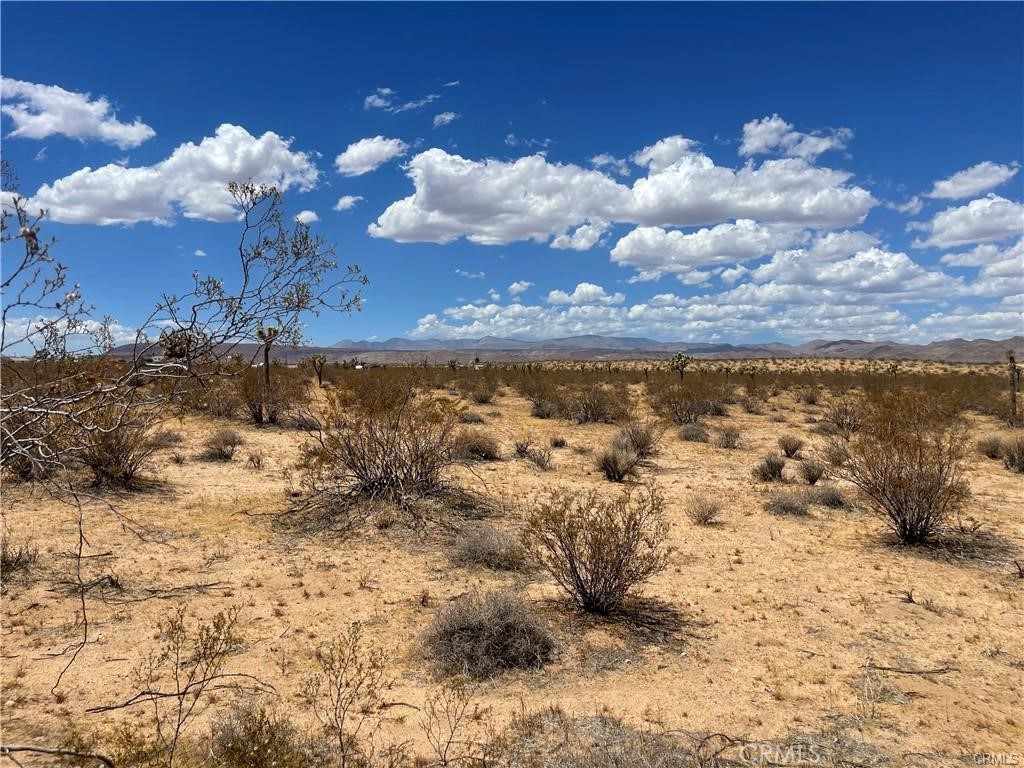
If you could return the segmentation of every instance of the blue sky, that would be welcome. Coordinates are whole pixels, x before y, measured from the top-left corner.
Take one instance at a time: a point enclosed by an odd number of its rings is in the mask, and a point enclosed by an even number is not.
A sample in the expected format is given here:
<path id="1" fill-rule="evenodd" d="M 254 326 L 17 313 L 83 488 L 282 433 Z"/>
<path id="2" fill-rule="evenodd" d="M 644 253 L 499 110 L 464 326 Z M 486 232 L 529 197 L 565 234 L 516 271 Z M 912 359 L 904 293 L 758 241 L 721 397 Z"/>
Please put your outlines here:
<path id="1" fill-rule="evenodd" d="M 59 253 L 99 313 L 113 315 L 127 332 L 144 318 L 158 292 L 183 288 L 193 270 L 227 274 L 238 229 L 222 197 L 226 182 L 242 174 L 282 184 L 290 215 L 313 211 L 316 230 L 337 245 L 341 262 L 359 262 L 370 278 L 362 314 L 311 319 L 308 336 L 322 345 L 346 338 L 510 336 L 532 338 L 594 333 L 702 341 L 803 340 L 810 338 L 988 338 L 1024 332 L 1023 174 L 1024 138 L 1024 4 L 668 4 L 394 5 L 320 4 L 3 4 L 3 153 L 18 169 L 23 193 L 48 210 Z"/>

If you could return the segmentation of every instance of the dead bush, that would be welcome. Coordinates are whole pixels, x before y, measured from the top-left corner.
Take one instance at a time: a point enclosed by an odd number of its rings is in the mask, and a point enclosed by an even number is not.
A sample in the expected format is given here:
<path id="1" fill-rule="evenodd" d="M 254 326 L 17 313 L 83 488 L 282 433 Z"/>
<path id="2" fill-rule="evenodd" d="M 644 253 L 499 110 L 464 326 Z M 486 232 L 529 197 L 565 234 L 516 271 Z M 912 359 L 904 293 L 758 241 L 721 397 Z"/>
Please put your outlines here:
<path id="1" fill-rule="evenodd" d="M 456 564 L 467 567 L 472 566 L 482 566 L 501 571 L 519 571 L 526 567 L 526 553 L 518 539 L 490 525 L 481 524 L 466 527 L 459 532 L 452 554 L 452 559 Z"/>
<path id="2" fill-rule="evenodd" d="M 29 542 L 14 546 L 6 535 L 0 543 L 0 594 L 5 593 L 12 581 L 21 577 L 28 573 L 38 560 L 38 549 Z"/>
<path id="3" fill-rule="evenodd" d="M 837 509 L 846 506 L 846 499 L 840 490 L 834 486 L 825 485 L 827 486 L 817 486 L 809 491 L 808 498 L 811 504 Z"/>
<path id="4" fill-rule="evenodd" d="M 553 459 L 553 454 L 551 450 L 547 448 L 535 448 L 529 450 L 526 455 L 526 459 L 536 466 L 539 470 L 546 471 L 551 468 Z"/>
<path id="5" fill-rule="evenodd" d="M 782 456 L 775 454 L 770 454 L 763 457 L 761 461 L 752 469 L 752 473 L 755 479 L 761 482 L 783 482 L 783 470 L 785 466 L 785 460 Z"/>
<path id="6" fill-rule="evenodd" d="M 532 440 L 528 438 L 524 438 L 514 442 L 513 449 L 513 453 L 516 458 L 526 458 L 532 446 Z"/>
<path id="7" fill-rule="evenodd" d="M 206 439 L 200 458 L 207 461 L 231 461 L 238 447 L 245 443 L 244 439 L 236 430 L 224 428 L 217 430 Z"/>
<path id="8" fill-rule="evenodd" d="M 184 442 L 184 436 L 180 431 L 169 429 L 160 429 L 151 433 L 147 438 L 147 445 L 155 450 L 165 449 L 180 445 Z"/>
<path id="9" fill-rule="evenodd" d="M 659 443 L 664 434 L 665 429 L 655 421 L 632 421 L 624 425 L 615 436 L 612 443 L 613 448 L 633 451 L 642 460 L 647 459 L 655 455 Z"/>
<path id="10" fill-rule="evenodd" d="M 722 509 L 722 504 L 716 499 L 703 495 L 692 498 L 686 506 L 686 513 L 693 524 L 706 526 L 716 524 Z"/>
<path id="11" fill-rule="evenodd" d="M 824 421 L 834 426 L 840 435 L 848 439 L 859 430 L 863 421 L 863 415 L 864 405 L 861 401 L 849 398 L 841 398 L 831 403 L 825 410 Z"/>
<path id="12" fill-rule="evenodd" d="M 541 565 L 584 611 L 602 614 L 612 613 L 620 605 L 627 595 L 666 567 L 669 554 L 664 544 L 669 530 L 661 494 L 653 486 L 639 491 L 627 491 L 613 500 L 603 500 L 594 492 L 575 494 L 564 491 L 553 492 L 550 501 L 531 511 L 526 520 L 523 535 L 523 542 Z"/>
<path id="13" fill-rule="evenodd" d="M 596 461 L 596 466 L 608 480 L 615 482 L 622 482 L 629 478 L 638 477 L 638 470 L 642 460 L 632 449 L 613 445 L 599 454 Z"/>
<path id="14" fill-rule="evenodd" d="M 680 425 L 698 422 L 703 417 L 713 415 L 724 415 L 725 411 L 721 391 L 696 378 L 689 382 L 649 389 L 649 400 L 655 413 Z"/>
<path id="15" fill-rule="evenodd" d="M 629 413 L 629 405 L 628 394 L 624 387 L 615 387 L 598 384 L 589 384 L 573 388 L 566 394 L 566 416 L 577 423 L 614 423 L 627 417 Z"/>
<path id="16" fill-rule="evenodd" d="M 808 497 L 804 492 L 780 491 L 771 493 L 764 503 L 764 508 L 772 514 L 783 516 L 803 516 L 808 514 Z"/>
<path id="17" fill-rule="evenodd" d="M 263 368 L 248 368 L 235 378 L 236 393 L 255 425 L 276 424 L 283 415 L 305 403 L 307 396 L 303 380 L 297 375 L 295 371 L 277 363 L 271 363 L 269 385 Z"/>
<path id="18" fill-rule="evenodd" d="M 873 512 L 882 518 L 902 544 L 918 544 L 932 537 L 963 507 L 971 493 L 963 475 L 966 444 L 965 426 L 957 414 L 950 411 L 942 401 L 924 392 L 901 390 L 877 394 L 866 403 L 863 423 L 850 440 L 833 437 L 826 453 L 833 475 L 854 485 L 868 501 Z"/>
<path id="19" fill-rule="evenodd" d="M 797 436 L 791 435 L 783 435 L 778 440 L 777 444 L 787 458 L 796 458 L 805 445 L 805 441 Z"/>
<path id="20" fill-rule="evenodd" d="M 459 419 L 462 424 L 472 424 L 477 425 L 486 423 L 485 422 L 484 418 L 478 413 L 471 411 L 466 411 L 461 413 Z"/>
<path id="21" fill-rule="evenodd" d="M 713 447 L 724 449 L 734 449 L 738 447 L 740 438 L 740 433 L 738 429 L 733 427 L 723 427 L 715 431 L 712 441 Z"/>
<path id="22" fill-rule="evenodd" d="M 824 475 L 826 471 L 826 467 L 822 462 L 812 459 L 804 458 L 798 465 L 798 470 L 801 477 L 811 486 L 815 485 Z"/>
<path id="23" fill-rule="evenodd" d="M 495 461 L 500 460 L 500 447 L 497 440 L 477 430 L 466 430 L 456 436 L 454 446 L 454 456 L 458 459 L 465 461 Z"/>
<path id="24" fill-rule="evenodd" d="M 551 448 L 556 449 L 565 448 L 567 445 L 567 440 L 562 436 L 553 436 L 550 440 L 550 444 Z"/>
<path id="25" fill-rule="evenodd" d="M 464 396 L 479 405 L 488 404 L 492 402 L 498 390 L 498 381 L 494 376 L 488 375 L 486 376 L 474 376 L 462 384 L 461 391 Z"/>
<path id="26" fill-rule="evenodd" d="M 1001 447 L 1000 454 L 1006 468 L 1014 471 L 1018 473 L 1024 473 L 1024 436 L 1018 435 L 1013 438 L 1004 441 Z"/>
<path id="27" fill-rule="evenodd" d="M 131 487 L 147 461 L 157 449 L 148 443 L 149 414 L 132 412 L 118 407 L 108 407 L 96 414 L 95 421 L 88 430 L 83 430 L 79 461 L 90 470 L 96 485 L 126 488 Z"/>
<path id="28" fill-rule="evenodd" d="M 709 442 L 709 435 L 707 430 L 699 423 L 690 423 L 682 425 L 678 433 L 679 439 L 683 441 L 705 443 Z"/>
<path id="29" fill-rule="evenodd" d="M 441 670 L 450 675 L 461 675 L 477 679 L 493 677 L 509 670 L 539 668 L 552 659 L 556 641 L 545 623 L 537 616 L 523 597 L 513 591 L 495 591 L 487 593 L 469 593 L 450 603 L 439 611 L 433 623 L 424 636 L 424 644 L 428 653 Z"/>

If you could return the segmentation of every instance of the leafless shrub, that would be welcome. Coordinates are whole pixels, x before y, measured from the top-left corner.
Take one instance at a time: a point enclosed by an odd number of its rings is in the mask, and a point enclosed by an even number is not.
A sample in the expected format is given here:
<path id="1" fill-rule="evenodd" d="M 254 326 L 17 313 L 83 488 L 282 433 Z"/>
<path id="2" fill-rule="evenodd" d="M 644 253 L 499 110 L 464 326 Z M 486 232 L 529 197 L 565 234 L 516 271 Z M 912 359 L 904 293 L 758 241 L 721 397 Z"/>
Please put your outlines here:
<path id="1" fill-rule="evenodd" d="M 505 571 L 521 571 L 526 565 L 526 553 L 517 538 L 489 525 L 481 524 L 466 527 L 459 532 L 451 557 L 455 563 L 462 566 L 475 566 L 479 565 L 496 570 Z"/>
<path id="2" fill-rule="evenodd" d="M 724 449 L 734 449 L 738 447 L 740 438 L 740 433 L 738 429 L 726 426 L 716 430 L 711 440 L 713 447 Z"/>
<path id="3" fill-rule="evenodd" d="M 532 440 L 529 438 L 524 438 L 514 442 L 513 449 L 513 453 L 516 458 L 526 458 L 532 446 Z"/>
<path id="4" fill-rule="evenodd" d="M 598 384 L 586 384 L 573 388 L 566 396 L 566 416 L 577 423 L 614 423 L 627 417 L 629 412 L 628 395 L 624 388 L 619 388 Z"/>
<path id="5" fill-rule="evenodd" d="M 655 421 L 630 421 L 622 427 L 613 439 L 613 449 L 631 450 L 642 460 L 652 457 L 657 451 L 657 447 L 666 429 Z"/>
<path id="6" fill-rule="evenodd" d="M 859 430 L 863 421 L 863 415 L 864 405 L 861 401 L 849 398 L 842 398 L 834 401 L 825 409 L 824 420 L 835 426 L 839 434 L 848 439 Z"/>
<path id="7" fill-rule="evenodd" d="M 184 436 L 180 431 L 169 429 L 160 429 L 153 432 L 148 436 L 146 441 L 147 445 L 155 450 L 161 450 L 181 445 L 184 441 Z"/>
<path id="8" fill-rule="evenodd" d="M 538 507 L 526 519 L 523 536 L 524 543 L 538 561 L 581 608 L 589 612 L 607 614 L 614 611 L 630 592 L 667 567 L 668 551 L 664 545 L 669 526 L 664 513 L 664 500 L 655 487 L 635 492 L 627 491 L 613 500 L 603 500 L 594 492 L 575 494 L 564 491 L 554 491 L 549 502 Z"/>
<path id="9" fill-rule="evenodd" d="M 832 438 L 827 455 L 834 476 L 852 483 L 868 500 L 873 511 L 884 520 L 903 544 L 919 544 L 932 537 L 963 507 L 970 495 L 969 487 L 963 476 L 966 438 L 964 423 L 940 401 L 928 393 L 907 390 L 878 394 L 866 404 L 863 423 L 851 439 Z"/>
<path id="10" fill-rule="evenodd" d="M 442 685 L 438 691 L 427 697 L 420 722 L 421 729 L 437 759 L 433 765 L 443 768 L 461 765 L 487 765 L 490 749 L 477 734 L 490 715 L 490 709 L 473 701 L 473 688 L 460 679 Z"/>
<path id="11" fill-rule="evenodd" d="M 555 640 L 546 625 L 534 612 L 521 596 L 512 591 L 496 591 L 483 594 L 474 592 L 463 596 L 441 609 L 424 637 L 424 645 L 435 662 L 446 674 L 488 679 L 511 669 L 538 668 L 551 660 L 555 649 Z"/>
<path id="12" fill-rule="evenodd" d="M 650 390 L 649 397 L 653 410 L 660 416 L 681 425 L 697 422 L 705 416 L 725 414 L 722 392 L 693 376 L 689 382 L 676 384 Z"/>
<path id="13" fill-rule="evenodd" d="M 294 723 L 278 712 L 258 704 L 250 703 L 231 709 L 215 718 L 210 726 L 209 755 L 215 768 L 252 768 L 257 765 L 277 768 L 318 768 L 328 763 L 324 759 L 330 752 L 329 745 L 305 735 Z"/>
<path id="14" fill-rule="evenodd" d="M 642 460 L 632 449 L 613 446 L 599 453 L 596 463 L 597 467 L 607 479 L 616 482 L 622 482 L 628 478 L 638 476 L 638 469 Z"/>
<path id="15" fill-rule="evenodd" d="M 254 470 L 259 471 L 264 467 L 265 457 L 261 451 L 249 452 L 247 459 L 247 465 Z"/>
<path id="16" fill-rule="evenodd" d="M 485 422 L 484 418 L 478 413 L 471 411 L 465 411 L 460 414 L 459 421 L 464 424 L 472 424 L 477 425 L 486 423 Z"/>
<path id="17" fill-rule="evenodd" d="M 557 418 L 562 412 L 562 410 L 556 401 L 549 399 L 541 399 L 532 403 L 531 411 L 531 415 L 540 419 L 550 419 Z"/>
<path id="18" fill-rule="evenodd" d="M 976 445 L 978 452 L 987 458 L 995 460 L 1001 458 L 1004 444 L 1002 438 L 997 435 L 989 435 L 979 440 Z"/>
<path id="19" fill-rule="evenodd" d="M 834 486 L 827 485 L 825 486 L 816 486 L 808 492 L 808 498 L 811 504 L 837 509 L 846 506 L 846 499 L 840 490 Z"/>
<path id="20" fill-rule="evenodd" d="M 752 469 L 752 473 L 755 479 L 761 482 L 783 482 L 783 470 L 785 466 L 785 460 L 782 456 L 775 454 L 770 454 L 763 457 L 761 461 Z"/>
<path id="21" fill-rule="evenodd" d="M 200 453 L 200 458 L 207 461 L 231 461 L 238 447 L 245 443 L 244 439 L 236 430 L 225 428 L 216 430 L 213 434 L 208 437 L 204 443 L 204 450 Z"/>
<path id="22" fill-rule="evenodd" d="M 500 460 L 500 447 L 497 440 L 479 431 L 471 431 L 467 430 L 457 435 L 454 444 L 454 457 L 464 461 L 495 461 Z"/>
<path id="23" fill-rule="evenodd" d="M 783 435 L 778 440 L 779 447 L 787 458 L 796 458 L 805 444 L 805 440 L 793 435 Z"/>
<path id="24" fill-rule="evenodd" d="M 722 504 L 718 500 L 705 495 L 701 495 L 692 498 L 687 504 L 686 509 L 686 513 L 693 524 L 706 526 L 715 524 L 717 521 L 722 509 Z"/>
<path id="25" fill-rule="evenodd" d="M 820 394 L 816 387 L 804 387 L 799 390 L 797 394 L 797 398 L 799 402 L 810 405 L 818 405 Z"/>
<path id="26" fill-rule="evenodd" d="M 803 516 L 808 514 L 808 497 L 804 492 L 796 491 L 779 491 L 771 493 L 764 503 L 764 508 L 772 514 L 783 516 Z"/>
<path id="27" fill-rule="evenodd" d="M 690 442 L 708 443 L 709 437 L 708 430 L 698 423 L 691 423 L 682 425 L 678 433 L 680 440 Z"/>
<path id="28" fill-rule="evenodd" d="M 6 534 L 0 544 L 0 594 L 5 593 L 13 579 L 19 578 L 28 573 L 38 560 L 38 549 L 29 542 L 14 546 Z"/>
<path id="29" fill-rule="evenodd" d="M 170 461 L 177 465 L 184 465 L 187 461 L 187 456 L 183 453 L 179 451 L 174 451 L 170 456 Z"/>
<path id="30" fill-rule="evenodd" d="M 383 693 L 392 685 L 386 674 L 388 659 L 384 650 L 367 648 L 364 644 L 361 625 L 354 622 L 347 631 L 332 642 L 321 645 L 316 652 L 317 669 L 306 681 L 303 693 L 312 713 L 334 745 L 340 766 L 356 766 L 372 764 L 380 725 L 378 713 L 383 702 Z"/>
<path id="31" fill-rule="evenodd" d="M 746 413 L 753 415 L 764 415 L 763 402 L 751 396 L 748 396 L 741 399 L 741 405 Z"/>
<path id="32" fill-rule="evenodd" d="M 538 468 L 543 471 L 547 471 L 551 468 L 553 459 L 553 454 L 551 450 L 547 448 L 530 449 L 527 453 L 526 458 Z"/>
<path id="33" fill-rule="evenodd" d="M 559 449 L 567 447 L 567 440 L 562 436 L 553 436 L 550 440 L 550 447 L 554 449 Z"/>
<path id="34" fill-rule="evenodd" d="M 805 458 L 799 462 L 798 467 L 799 474 L 809 485 L 813 486 L 825 475 L 826 469 L 825 465 L 821 462 L 814 459 Z"/>

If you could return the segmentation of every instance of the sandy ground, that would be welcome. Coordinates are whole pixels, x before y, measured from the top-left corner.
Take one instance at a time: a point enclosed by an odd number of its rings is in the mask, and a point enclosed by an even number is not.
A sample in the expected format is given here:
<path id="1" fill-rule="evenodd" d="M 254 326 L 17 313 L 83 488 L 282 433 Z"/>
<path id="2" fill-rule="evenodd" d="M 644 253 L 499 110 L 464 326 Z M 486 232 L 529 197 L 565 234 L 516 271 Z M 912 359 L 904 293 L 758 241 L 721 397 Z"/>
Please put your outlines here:
<path id="1" fill-rule="evenodd" d="M 153 490 L 108 499 L 119 512 L 145 528 L 145 537 L 134 536 L 102 502 L 87 503 L 86 579 L 114 575 L 119 587 L 98 587 L 90 601 L 91 640 L 54 695 L 50 690 L 68 657 L 60 653 L 77 639 L 77 599 L 60 586 L 73 577 L 76 531 L 74 511 L 12 485 L 5 488 L 3 506 L 9 540 L 33 540 L 41 554 L 31 578 L 12 584 L 2 600 L 2 718 L 4 742 L 49 742 L 70 724 L 87 731 L 148 715 L 143 709 L 89 715 L 85 708 L 120 701 L 133 691 L 132 669 L 159 645 L 157 626 L 181 604 L 191 617 L 207 619 L 229 606 L 240 606 L 245 646 L 229 667 L 256 675 L 277 689 L 282 707 L 302 717 L 301 689 L 319 643 L 334 638 L 352 621 L 363 622 L 370 642 L 387 650 L 395 685 L 388 699 L 420 705 L 439 682 L 417 641 L 440 605 L 477 587 L 521 585 L 559 634 L 558 660 L 540 671 L 509 674 L 483 684 L 477 694 L 499 726 L 513 713 L 555 703 L 581 716 L 607 709 L 633 722 L 649 721 L 688 731 L 718 731 L 758 741 L 838 726 L 902 764 L 907 754 L 926 753 L 957 759 L 981 753 L 1024 753 L 1024 669 L 1022 580 L 1012 560 L 1024 560 L 1024 482 L 997 462 L 971 455 L 969 476 L 974 494 L 968 514 L 983 522 L 989 547 L 970 553 L 912 551 L 889 544 L 880 521 L 859 509 L 815 508 L 807 519 L 775 517 L 761 507 L 769 488 L 752 480 L 750 468 L 786 432 L 818 443 L 804 419 L 822 412 L 782 394 L 759 416 L 731 405 L 729 417 L 708 420 L 739 427 L 742 445 L 734 451 L 679 440 L 674 429 L 667 431 L 654 467 L 643 472 L 665 491 L 671 523 L 671 566 L 648 585 L 645 593 L 674 605 L 686 621 L 671 637 L 651 637 L 614 623 L 585 618 L 568 607 L 544 574 L 512 575 L 452 566 L 446 533 L 372 528 L 344 540 L 275 533 L 264 515 L 286 509 L 289 469 L 305 436 L 299 431 L 232 424 L 248 440 L 234 461 L 223 465 L 196 459 L 203 437 L 225 423 L 189 418 L 166 425 L 185 433 L 185 464 L 171 463 L 171 448 L 157 453 L 150 474 L 161 483 Z M 508 509 L 493 522 L 512 531 L 522 510 L 555 487 L 617 493 L 622 489 L 602 478 L 583 449 L 606 446 L 616 428 L 532 419 L 527 402 L 505 387 L 493 405 L 474 406 L 487 423 L 479 427 L 501 441 L 504 460 L 457 471 L 462 484 L 502 501 Z M 558 434 L 568 440 L 547 473 L 512 455 L 512 442 L 527 434 L 542 445 Z M 695 527 L 683 512 L 688 499 L 704 492 L 725 503 L 721 525 Z M 422 744 L 416 710 L 396 706 L 388 710 L 392 733 Z M 933 675 L 878 671 L 864 687 L 866 664 L 913 670 L 945 669 Z M 972 436 L 1004 431 L 992 420 L 974 418 Z M 249 451 L 262 451 L 265 467 L 253 470 L 245 460 Z M 902 590 L 912 591 L 915 602 L 901 600 Z"/>

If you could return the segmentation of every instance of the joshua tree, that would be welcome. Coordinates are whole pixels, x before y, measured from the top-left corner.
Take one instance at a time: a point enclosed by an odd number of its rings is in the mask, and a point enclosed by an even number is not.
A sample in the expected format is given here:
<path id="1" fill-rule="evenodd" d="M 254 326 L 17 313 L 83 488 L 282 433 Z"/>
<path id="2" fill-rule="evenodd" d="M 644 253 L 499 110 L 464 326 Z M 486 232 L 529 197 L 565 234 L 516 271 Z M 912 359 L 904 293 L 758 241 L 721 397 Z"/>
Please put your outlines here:
<path id="1" fill-rule="evenodd" d="M 682 353 L 678 353 L 671 358 L 669 362 L 670 369 L 677 372 L 682 380 L 686 369 L 694 359 L 690 356 Z"/>
<path id="2" fill-rule="evenodd" d="M 280 335 L 280 329 L 275 326 L 260 327 L 256 332 L 257 339 L 263 342 L 264 372 L 264 382 L 266 391 L 269 395 L 271 381 L 270 380 L 270 348 Z"/>
<path id="3" fill-rule="evenodd" d="M 323 386 L 323 370 L 327 361 L 326 355 L 316 354 L 309 358 L 311 366 L 312 366 L 317 377 L 318 384 L 319 388 Z"/>

